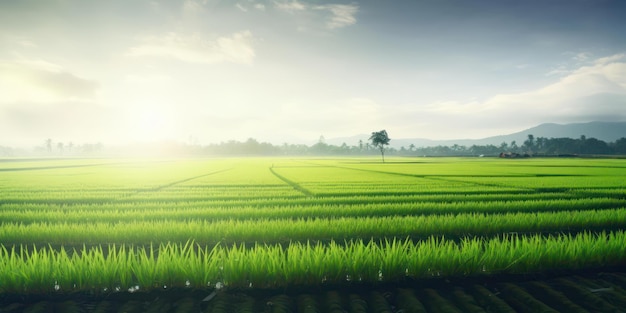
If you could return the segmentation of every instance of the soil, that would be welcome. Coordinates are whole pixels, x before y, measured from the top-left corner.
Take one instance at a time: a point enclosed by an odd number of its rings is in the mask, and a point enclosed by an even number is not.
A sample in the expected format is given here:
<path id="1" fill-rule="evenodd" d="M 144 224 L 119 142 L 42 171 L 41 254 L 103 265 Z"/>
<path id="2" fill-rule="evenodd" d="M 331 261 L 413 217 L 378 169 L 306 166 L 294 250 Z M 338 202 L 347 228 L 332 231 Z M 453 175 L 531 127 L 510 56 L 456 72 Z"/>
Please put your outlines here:
<path id="1" fill-rule="evenodd" d="M 96 295 L 83 293 L 36 295 L 0 294 L 0 312 L 164 312 L 180 313 L 187 312 L 373 312 L 381 313 L 436 312 L 626 312 L 626 266 L 621 267 L 572 272 L 527 274 L 523 275 L 501 275 L 490 277 L 460 278 L 440 278 L 379 285 L 328 285 L 270 290 L 163 290 L 148 292 L 120 292 Z"/>

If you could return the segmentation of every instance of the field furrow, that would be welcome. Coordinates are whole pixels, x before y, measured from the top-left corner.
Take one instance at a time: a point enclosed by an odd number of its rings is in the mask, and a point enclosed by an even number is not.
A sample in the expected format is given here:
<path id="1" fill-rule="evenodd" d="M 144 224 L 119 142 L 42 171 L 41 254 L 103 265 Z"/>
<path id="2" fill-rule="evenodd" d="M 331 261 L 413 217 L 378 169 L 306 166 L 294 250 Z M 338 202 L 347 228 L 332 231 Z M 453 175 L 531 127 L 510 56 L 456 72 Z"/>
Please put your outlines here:
<path id="1" fill-rule="evenodd" d="M 565 159 L 534 159 L 520 160 L 444 158 L 391 159 L 384 164 L 370 158 L 339 159 L 235 158 L 227 159 L 18 160 L 0 163 L 0 309 L 9 312 L 58 310 L 75 311 L 251 312 L 266 311 L 339 312 L 512 312 L 617 310 L 625 305 L 623 269 L 626 265 L 626 166 L 623 160 Z M 96 301 L 100 297 L 130 295 L 137 299 L 170 290 L 180 296 L 176 302 L 162 300 Z M 549 275 L 564 275 L 550 280 L 507 281 L 486 285 L 493 278 Z M 30 305 L 14 299 L 14 294 L 31 297 L 55 295 L 66 302 L 47 298 Z M 578 273 L 596 272 L 612 268 L 612 274 L 600 277 L 574 276 Z M 198 301 L 199 293 L 214 293 L 211 301 Z M 275 293 L 279 289 L 309 291 L 296 294 Z M 68 295 L 92 294 L 78 303 Z M 426 282 L 437 282 L 432 286 L 416 287 Z M 353 291 L 334 292 L 344 287 Z M 454 286 L 441 282 L 458 281 Z"/>

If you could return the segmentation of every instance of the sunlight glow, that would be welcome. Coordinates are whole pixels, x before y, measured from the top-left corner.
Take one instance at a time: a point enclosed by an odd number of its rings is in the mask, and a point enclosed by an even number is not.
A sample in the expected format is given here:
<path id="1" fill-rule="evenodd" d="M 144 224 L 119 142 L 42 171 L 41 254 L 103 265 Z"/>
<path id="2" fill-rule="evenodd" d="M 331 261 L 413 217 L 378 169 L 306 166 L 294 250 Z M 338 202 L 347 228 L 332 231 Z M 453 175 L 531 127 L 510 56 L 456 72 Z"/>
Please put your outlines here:
<path id="1" fill-rule="evenodd" d="M 164 112 L 157 109 L 146 109 L 137 113 L 133 119 L 134 129 L 131 135 L 134 140 L 146 142 L 164 139 L 167 138 L 171 123 Z"/>

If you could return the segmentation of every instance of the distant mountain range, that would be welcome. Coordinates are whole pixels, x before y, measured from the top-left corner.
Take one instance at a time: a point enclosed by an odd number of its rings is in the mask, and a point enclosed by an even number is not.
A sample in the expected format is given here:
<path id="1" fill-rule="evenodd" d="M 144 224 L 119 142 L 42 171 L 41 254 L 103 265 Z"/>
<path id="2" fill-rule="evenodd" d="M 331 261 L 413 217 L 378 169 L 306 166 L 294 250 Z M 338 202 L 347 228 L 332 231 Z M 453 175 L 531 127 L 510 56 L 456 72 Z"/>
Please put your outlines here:
<path id="1" fill-rule="evenodd" d="M 441 146 L 451 146 L 455 144 L 466 146 L 477 145 L 499 145 L 503 142 L 510 143 L 515 140 L 518 145 L 522 145 L 530 133 L 536 138 L 540 137 L 551 138 L 579 138 L 583 135 L 589 138 L 594 138 L 608 142 L 613 142 L 622 137 L 626 137 L 626 122 L 590 122 L 588 123 L 580 123 L 564 124 L 546 123 L 518 132 L 506 135 L 493 136 L 481 139 L 436 140 L 432 140 L 423 138 L 404 138 L 400 139 L 392 138 L 390 146 L 397 148 L 402 146 L 407 147 L 412 144 L 418 147 Z M 355 145 L 360 140 L 367 142 L 369 135 L 362 134 L 354 136 L 339 138 L 332 138 L 325 141 L 329 144 L 336 145 L 340 145 L 345 142 L 349 145 Z"/>

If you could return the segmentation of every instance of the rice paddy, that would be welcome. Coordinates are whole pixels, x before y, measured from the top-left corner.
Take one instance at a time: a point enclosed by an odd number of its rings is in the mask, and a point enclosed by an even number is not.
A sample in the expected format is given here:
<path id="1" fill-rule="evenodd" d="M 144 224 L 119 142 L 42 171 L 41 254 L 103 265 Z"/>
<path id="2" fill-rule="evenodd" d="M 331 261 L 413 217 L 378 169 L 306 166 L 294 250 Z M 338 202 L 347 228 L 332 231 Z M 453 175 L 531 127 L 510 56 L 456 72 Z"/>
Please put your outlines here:
<path id="1" fill-rule="evenodd" d="M 166 290 L 250 292 L 292 288 L 336 288 L 340 286 L 383 286 L 449 279 L 477 279 L 507 275 L 524 275 L 624 267 L 626 258 L 626 161 L 617 159 L 523 159 L 513 160 L 478 158 L 393 158 L 384 164 L 368 158 L 340 159 L 236 158 L 230 159 L 114 159 L 0 160 L 0 294 L 43 295 L 142 293 Z M 417 301 L 413 290 L 401 289 L 393 297 L 399 304 Z M 473 288 L 470 295 L 459 289 L 453 291 L 464 305 L 471 302 L 467 297 L 480 299 L 482 290 Z M 434 303 L 438 302 L 435 290 L 419 290 L 418 296 Z M 292 308 L 316 302 L 305 297 L 291 301 Z M 502 285 L 506 295 L 524 293 L 515 286 Z M 357 307 L 358 296 L 349 295 Z"/>

